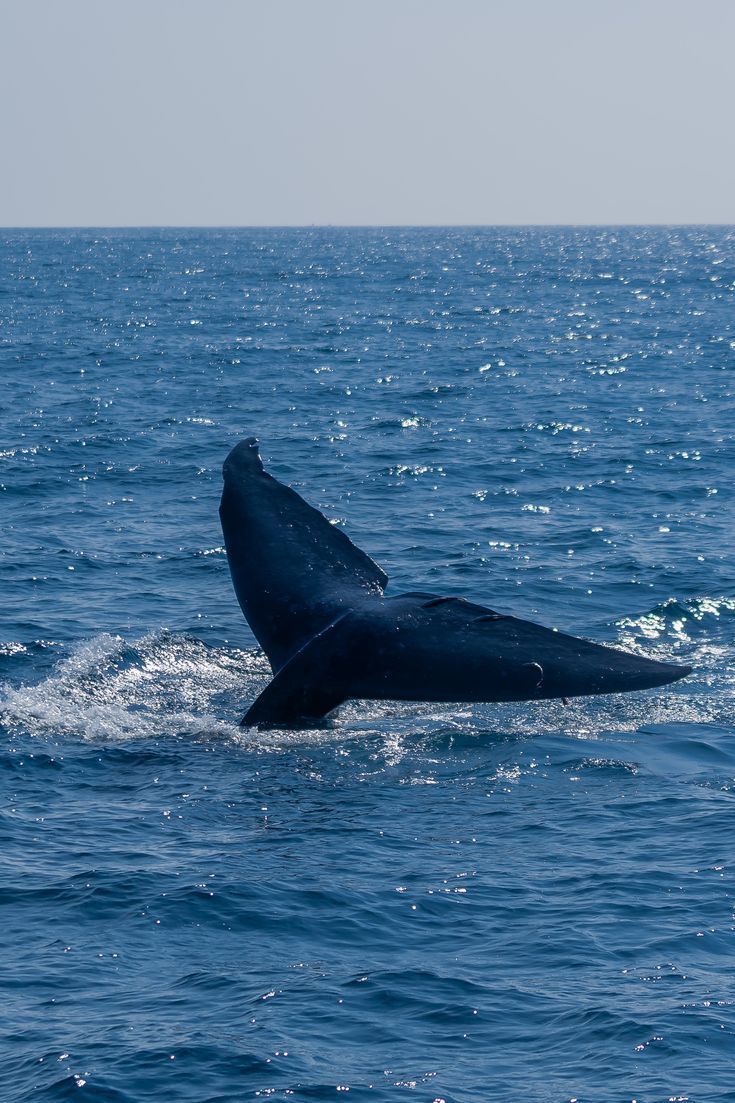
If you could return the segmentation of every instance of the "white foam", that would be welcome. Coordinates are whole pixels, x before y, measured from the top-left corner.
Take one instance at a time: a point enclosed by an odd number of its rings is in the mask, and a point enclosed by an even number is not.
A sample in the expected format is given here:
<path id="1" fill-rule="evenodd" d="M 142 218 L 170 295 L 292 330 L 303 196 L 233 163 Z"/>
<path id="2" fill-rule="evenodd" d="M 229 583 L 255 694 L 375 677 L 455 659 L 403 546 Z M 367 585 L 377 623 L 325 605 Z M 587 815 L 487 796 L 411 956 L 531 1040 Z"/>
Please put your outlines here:
<path id="1" fill-rule="evenodd" d="M 0 717 L 7 726 L 21 728 L 33 734 L 68 734 L 91 740 L 127 740 L 176 734 L 238 736 L 239 696 L 245 700 L 261 689 L 269 673 L 266 662 L 258 653 L 208 647 L 197 639 L 160 632 L 132 642 L 106 633 L 84 642 L 58 662 L 53 673 L 38 684 L 3 687 L 0 703 Z M 234 698 L 223 706 L 221 699 L 229 694 Z"/>

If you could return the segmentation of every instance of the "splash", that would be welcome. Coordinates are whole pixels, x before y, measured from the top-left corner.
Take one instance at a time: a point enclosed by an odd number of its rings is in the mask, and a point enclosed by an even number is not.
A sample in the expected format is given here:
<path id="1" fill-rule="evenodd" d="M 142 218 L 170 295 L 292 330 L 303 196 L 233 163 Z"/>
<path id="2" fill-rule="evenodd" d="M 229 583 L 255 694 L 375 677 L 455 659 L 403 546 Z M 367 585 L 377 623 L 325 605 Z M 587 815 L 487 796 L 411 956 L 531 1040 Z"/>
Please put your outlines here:
<path id="1" fill-rule="evenodd" d="M 681 600 L 670 598 L 638 618 L 624 618 L 618 622 L 619 643 L 621 647 L 658 658 L 689 662 L 695 669 L 695 676 L 700 683 L 715 688 L 727 699 L 735 693 L 735 648 L 733 644 L 733 625 L 735 621 L 735 599 L 724 597 L 701 597 Z M 692 685 L 691 677 L 686 684 Z"/>
<path id="2" fill-rule="evenodd" d="M 192 637 L 159 632 L 131 642 L 106 633 L 83 642 L 57 664 L 52 674 L 38 684 L 3 687 L 0 699 L 0 720 L 11 729 L 24 730 L 33 735 L 64 734 L 86 739 L 119 741 L 175 735 L 234 737 L 237 733 L 239 697 L 258 691 L 267 674 L 267 664 L 257 653 L 210 647 Z"/>
<path id="3" fill-rule="evenodd" d="M 667 640 L 676 644 L 689 643 L 719 627 L 716 621 L 731 622 L 735 613 L 735 599 L 723 597 L 703 597 L 679 601 L 672 597 L 638 618 L 623 618 L 618 626 L 629 633 L 620 640 L 636 644 L 639 640 Z"/>

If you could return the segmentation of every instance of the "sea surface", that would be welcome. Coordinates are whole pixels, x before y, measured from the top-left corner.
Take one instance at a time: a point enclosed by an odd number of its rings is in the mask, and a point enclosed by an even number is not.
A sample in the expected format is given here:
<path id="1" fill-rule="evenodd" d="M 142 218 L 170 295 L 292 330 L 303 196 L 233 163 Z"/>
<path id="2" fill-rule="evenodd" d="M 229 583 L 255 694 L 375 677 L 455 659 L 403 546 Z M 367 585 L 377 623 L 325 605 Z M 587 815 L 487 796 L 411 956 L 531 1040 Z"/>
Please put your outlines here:
<path id="1" fill-rule="evenodd" d="M 221 1103 L 331 1099 L 370 1103 L 722 1103 L 735 1100 L 735 400 L 735 232 L 732 228 L 541 228 L 0 231 L 0 1097 L 4 1103 Z M 256 732 L 238 722 L 270 674 L 233 596 L 218 517 L 222 461 L 234 442 L 257 434 L 267 468 L 317 506 L 388 571 L 391 593 L 420 588 L 456 595 L 641 654 L 694 664 L 690 678 L 656 691 L 562 702 L 473 706 L 349 702 L 323 730 Z"/>

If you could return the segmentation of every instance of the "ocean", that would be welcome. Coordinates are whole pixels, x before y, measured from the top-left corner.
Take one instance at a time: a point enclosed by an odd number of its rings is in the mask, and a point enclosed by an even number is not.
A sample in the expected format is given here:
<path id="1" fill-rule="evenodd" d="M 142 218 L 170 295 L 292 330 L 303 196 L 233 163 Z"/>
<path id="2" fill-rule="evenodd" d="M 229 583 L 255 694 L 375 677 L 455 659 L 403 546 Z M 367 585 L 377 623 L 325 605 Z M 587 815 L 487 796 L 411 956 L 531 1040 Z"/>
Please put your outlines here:
<path id="1" fill-rule="evenodd" d="M 0 509 L 2 513 L 0 652 L 0 1074 L 2 1103 L 291 1100 L 440 1103 L 723 1103 L 735 1100 L 735 626 L 734 521 L 735 230 L 725 227 L 491 228 L 0 231 Z M 561 702 L 479 705 L 349 702 L 319 731 L 248 731 L 238 722 L 270 675 L 233 595 L 218 517 L 222 460 L 238 439 L 256 434 L 267 469 L 319 508 L 388 572 L 390 594 L 415 589 L 458 595 L 564 631 L 695 668 L 687 679 L 655 691 Z"/>

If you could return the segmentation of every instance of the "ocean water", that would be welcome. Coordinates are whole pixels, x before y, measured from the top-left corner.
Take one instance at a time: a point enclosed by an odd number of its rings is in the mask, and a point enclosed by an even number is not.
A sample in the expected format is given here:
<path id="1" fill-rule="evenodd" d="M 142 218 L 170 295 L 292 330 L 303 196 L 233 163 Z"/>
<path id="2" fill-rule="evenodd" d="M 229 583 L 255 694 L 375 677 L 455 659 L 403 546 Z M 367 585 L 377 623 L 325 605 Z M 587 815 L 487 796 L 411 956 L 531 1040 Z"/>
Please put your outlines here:
<path id="1" fill-rule="evenodd" d="M 2 513 L 0 655 L 0 1096 L 5 1103 L 292 1100 L 441 1103 L 655 1103 L 735 1101 L 735 667 L 734 483 L 735 233 L 731 228 L 4 231 L 0 235 L 0 509 Z M 415 588 L 462 595 L 566 631 L 696 667 L 689 679 L 657 691 L 559 703 L 469 706 L 349 702 L 322 731 L 253 732 L 238 723 L 269 674 L 233 596 L 217 513 L 223 456 L 240 437 L 257 434 L 267 467 L 326 513 L 387 570 L 393 593 Z"/>

